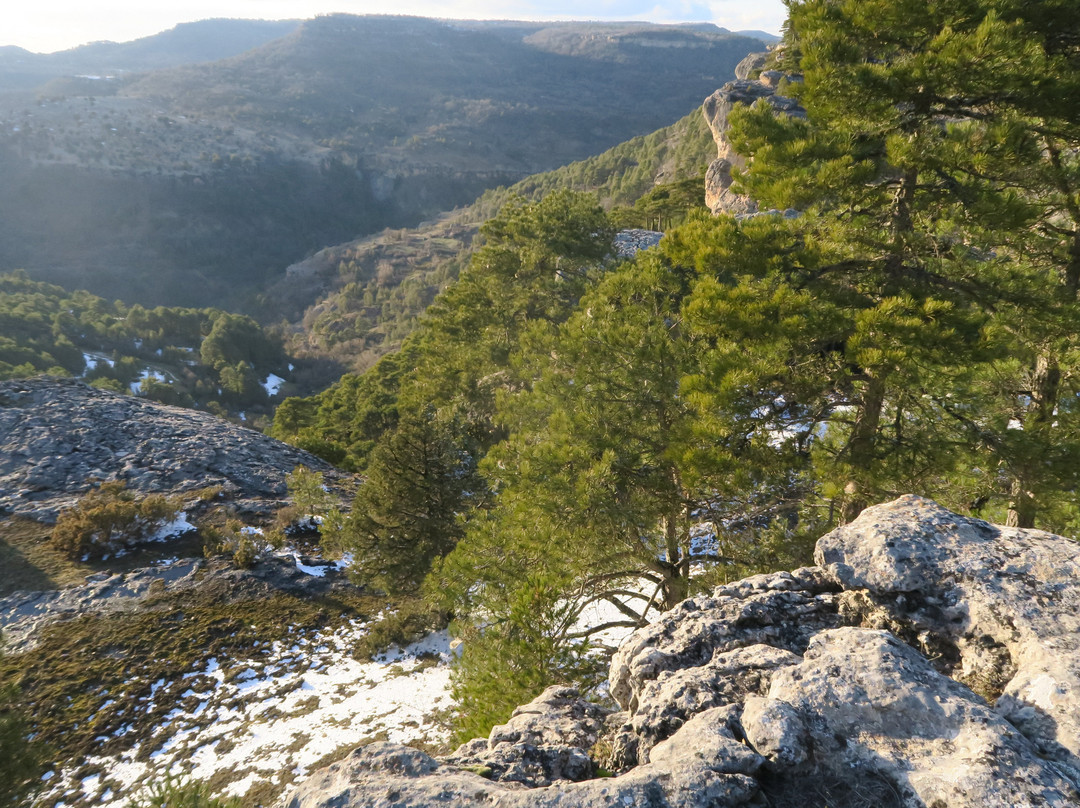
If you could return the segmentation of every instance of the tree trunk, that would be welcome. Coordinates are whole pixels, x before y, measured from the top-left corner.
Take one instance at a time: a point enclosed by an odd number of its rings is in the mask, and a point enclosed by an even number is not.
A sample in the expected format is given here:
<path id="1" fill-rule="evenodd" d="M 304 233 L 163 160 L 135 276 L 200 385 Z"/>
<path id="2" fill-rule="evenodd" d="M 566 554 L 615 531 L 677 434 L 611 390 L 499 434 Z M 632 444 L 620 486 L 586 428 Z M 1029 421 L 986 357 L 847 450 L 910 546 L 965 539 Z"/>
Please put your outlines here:
<path id="1" fill-rule="evenodd" d="M 1006 527 L 1027 528 L 1033 528 L 1035 524 L 1035 517 L 1037 510 L 1037 505 L 1034 495 L 1029 491 L 1024 490 L 1023 480 L 1015 477 L 1011 484 L 1009 506 L 1006 521 Z"/>
<path id="2" fill-rule="evenodd" d="M 689 586 L 688 577 L 683 574 L 684 560 L 679 543 L 678 526 L 678 517 L 673 513 L 664 519 L 664 526 L 665 548 L 667 556 L 664 575 L 665 579 L 663 585 L 664 609 L 668 610 L 687 598 L 689 592 Z"/>
<path id="3" fill-rule="evenodd" d="M 852 471 L 852 475 L 845 487 L 845 494 L 843 506 L 841 510 L 841 523 L 846 524 L 852 521 L 867 507 L 866 493 L 857 477 L 872 469 L 877 434 L 884 403 L 886 386 L 883 379 L 871 376 L 846 449 L 848 464 Z"/>
<path id="4" fill-rule="evenodd" d="M 1035 439 L 1045 445 L 1049 445 L 1055 417 L 1055 412 L 1061 385 L 1061 371 L 1056 357 L 1048 351 L 1037 356 L 1030 387 L 1030 401 L 1025 409 L 1024 428 L 1034 433 Z M 1030 483 L 1023 469 L 1013 476 L 1010 486 L 1010 499 L 1006 523 L 1009 527 L 1034 528 L 1039 503 L 1030 488 Z"/>

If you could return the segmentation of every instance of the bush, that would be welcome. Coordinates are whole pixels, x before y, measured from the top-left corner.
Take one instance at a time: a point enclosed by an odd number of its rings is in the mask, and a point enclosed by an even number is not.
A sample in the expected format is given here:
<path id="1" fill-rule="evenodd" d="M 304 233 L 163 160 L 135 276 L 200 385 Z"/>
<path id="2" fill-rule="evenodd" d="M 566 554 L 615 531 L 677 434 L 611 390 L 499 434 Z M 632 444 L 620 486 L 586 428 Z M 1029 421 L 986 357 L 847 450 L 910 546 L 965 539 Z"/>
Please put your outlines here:
<path id="1" fill-rule="evenodd" d="M 139 798 L 129 801 L 127 808 L 240 808 L 242 802 L 237 798 L 212 797 L 207 783 L 199 781 L 181 781 L 168 777 L 163 782 L 153 784 Z"/>
<path id="2" fill-rule="evenodd" d="M 393 645 L 403 648 L 422 639 L 433 632 L 446 628 L 449 621 L 448 615 L 434 608 L 420 598 L 405 598 L 396 602 L 392 611 L 388 611 L 382 620 L 370 623 L 366 634 L 358 640 L 354 648 L 354 657 L 359 660 L 370 661 Z"/>
<path id="3" fill-rule="evenodd" d="M 149 495 L 137 502 L 135 492 L 128 491 L 124 481 L 103 482 L 83 496 L 75 506 L 61 513 L 51 535 L 51 544 L 70 558 L 98 558 L 145 541 L 164 523 L 175 518 L 180 509 L 179 500 L 158 495 Z"/>
<path id="4" fill-rule="evenodd" d="M 224 555 L 231 556 L 233 563 L 243 569 L 251 569 L 260 558 L 268 553 L 272 545 L 260 534 L 247 529 L 237 520 L 231 519 L 221 528 L 206 526 L 200 528 L 204 543 L 204 555 L 211 557 L 215 555 Z"/>

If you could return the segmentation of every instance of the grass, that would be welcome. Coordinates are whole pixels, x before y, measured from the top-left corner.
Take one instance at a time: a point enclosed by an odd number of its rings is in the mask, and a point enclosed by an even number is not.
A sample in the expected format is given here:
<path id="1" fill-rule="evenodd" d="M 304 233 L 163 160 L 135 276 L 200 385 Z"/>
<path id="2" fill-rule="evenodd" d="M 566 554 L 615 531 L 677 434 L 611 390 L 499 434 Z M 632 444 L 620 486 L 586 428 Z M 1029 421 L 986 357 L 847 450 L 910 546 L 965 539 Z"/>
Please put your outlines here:
<path id="1" fill-rule="evenodd" d="M 195 683 L 180 676 L 216 657 L 224 668 L 232 658 L 247 654 L 255 642 L 283 639 L 291 632 L 319 629 L 339 619 L 367 618 L 383 607 L 380 601 L 363 595 L 307 600 L 285 594 L 235 603 L 220 603 L 196 590 L 176 598 L 148 601 L 140 612 L 116 616 L 85 616 L 46 629 L 37 648 L 0 659 L 0 682 L 19 682 L 33 730 L 51 748 L 57 760 L 75 760 L 89 754 L 115 754 L 149 739 L 153 727 L 181 701 L 181 693 Z M 140 747 L 139 758 L 147 757 L 154 749 Z"/>
<path id="2" fill-rule="evenodd" d="M 20 517 L 9 517 L 0 521 L 0 597 L 5 597 L 19 591 L 38 591 L 58 589 L 85 583 L 86 577 L 99 572 L 120 573 L 148 566 L 164 558 L 202 555 L 202 539 L 192 534 L 164 543 L 155 543 L 131 550 L 123 556 L 105 561 L 83 562 L 67 558 L 63 553 L 52 546 L 49 540 L 53 526 Z"/>

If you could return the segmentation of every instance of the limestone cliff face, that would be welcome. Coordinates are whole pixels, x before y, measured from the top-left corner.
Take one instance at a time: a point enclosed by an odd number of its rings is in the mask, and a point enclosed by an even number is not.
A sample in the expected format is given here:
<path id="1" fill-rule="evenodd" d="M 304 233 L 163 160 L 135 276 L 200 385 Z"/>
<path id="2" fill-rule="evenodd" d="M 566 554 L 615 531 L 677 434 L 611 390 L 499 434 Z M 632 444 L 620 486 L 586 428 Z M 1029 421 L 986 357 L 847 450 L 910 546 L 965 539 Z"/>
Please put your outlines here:
<path id="1" fill-rule="evenodd" d="M 736 68 L 736 80 L 728 83 L 708 97 L 703 104 L 703 113 L 712 133 L 718 152 L 717 158 L 709 167 L 706 174 L 706 204 L 714 214 L 719 213 L 745 214 L 756 212 L 756 203 L 748 197 L 731 191 L 733 169 L 746 167 L 745 158 L 734 151 L 727 139 L 730 111 L 739 104 L 750 105 L 763 98 L 777 114 L 784 114 L 796 117 L 805 117 L 805 111 L 793 100 L 776 94 L 776 89 L 783 75 L 777 71 L 763 71 L 757 79 L 749 79 L 750 73 L 759 70 L 764 65 L 766 53 L 748 55 Z"/>
<path id="2" fill-rule="evenodd" d="M 647 808 L 885 806 L 900 808 L 1003 808 L 1080 805 L 1080 556 L 1075 541 L 1038 531 L 1004 528 L 958 515 L 915 496 L 867 509 L 856 521 L 820 539 L 814 567 L 750 578 L 684 602 L 626 640 L 611 662 L 610 689 L 619 711 L 600 710 L 565 689 L 551 688 L 484 740 L 471 742 L 443 761 L 394 744 L 372 744 L 314 775 L 286 798 L 287 808 L 472 805 Z M 597 762 L 618 775 L 597 778 Z"/>
<path id="3" fill-rule="evenodd" d="M 206 413 L 163 405 L 152 401 L 93 388 L 75 379 L 41 378 L 0 382 L 0 514 L 12 513 L 52 523 L 60 510 L 73 504 L 90 486 L 90 478 L 126 480 L 128 487 L 140 493 L 178 494 L 207 486 L 220 485 L 226 495 L 255 509 L 286 496 L 285 475 L 301 464 L 332 475 L 334 470 L 319 458 L 254 431 L 239 427 Z"/>

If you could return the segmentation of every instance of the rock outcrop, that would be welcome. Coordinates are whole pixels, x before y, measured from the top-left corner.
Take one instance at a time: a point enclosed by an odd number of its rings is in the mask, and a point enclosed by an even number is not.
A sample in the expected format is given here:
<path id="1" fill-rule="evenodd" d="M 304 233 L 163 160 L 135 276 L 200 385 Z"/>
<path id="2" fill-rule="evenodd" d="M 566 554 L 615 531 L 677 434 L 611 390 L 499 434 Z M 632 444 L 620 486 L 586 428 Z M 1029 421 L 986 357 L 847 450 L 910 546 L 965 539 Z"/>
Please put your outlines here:
<path id="1" fill-rule="evenodd" d="M 89 479 L 124 480 L 130 488 L 141 493 L 179 494 L 208 486 L 221 486 L 225 495 L 255 510 L 286 494 L 285 475 L 301 464 L 332 475 L 332 468 L 317 457 L 251 430 L 241 428 L 206 413 L 159 404 L 149 400 L 93 388 L 75 379 L 40 378 L 0 382 L 0 515 L 13 513 L 52 523 L 60 510 L 73 504 L 90 486 Z"/>
<path id="2" fill-rule="evenodd" d="M 322 566 L 320 575 L 305 574 L 293 561 L 274 557 L 264 558 L 252 569 L 238 569 L 223 557 L 211 559 L 179 559 L 169 564 L 122 573 L 90 575 L 84 585 L 44 591 L 21 591 L 0 599 L 0 628 L 7 652 L 22 653 L 35 645 L 42 630 L 57 623 L 90 615 L 113 615 L 162 608 L 178 596 L 195 594 L 204 602 L 230 603 L 240 601 L 262 600 L 284 593 L 307 599 L 324 598 L 355 591 L 345 572 L 332 565 Z"/>
<path id="3" fill-rule="evenodd" d="M 713 213 L 750 214 L 757 211 L 757 204 L 747 196 L 734 193 L 731 189 L 733 169 L 746 167 L 746 159 L 733 149 L 727 138 L 730 111 L 739 104 L 750 105 L 762 99 L 771 106 L 776 114 L 784 114 L 795 117 L 805 117 L 805 111 L 796 101 L 776 94 L 782 74 L 777 71 L 763 71 L 756 80 L 748 77 L 764 65 L 766 54 L 751 54 L 742 61 L 736 69 L 737 80 L 728 83 L 708 97 L 703 104 L 703 113 L 717 146 L 718 155 L 707 170 L 705 181 L 706 204 Z"/>
<path id="4" fill-rule="evenodd" d="M 874 507 L 818 542 L 815 567 L 751 578 L 685 601 L 627 639 L 611 662 L 609 685 L 620 711 L 608 714 L 564 689 L 550 689 L 483 741 L 472 741 L 442 762 L 405 747 L 376 743 L 317 773 L 285 800 L 288 808 L 461 805 L 688 808 L 714 806 L 951 808 L 1080 805 L 1080 548 L 1074 541 L 1038 531 L 1004 528 L 954 514 L 917 496 Z M 598 777 L 601 765 L 616 770 L 615 777 Z"/>

